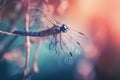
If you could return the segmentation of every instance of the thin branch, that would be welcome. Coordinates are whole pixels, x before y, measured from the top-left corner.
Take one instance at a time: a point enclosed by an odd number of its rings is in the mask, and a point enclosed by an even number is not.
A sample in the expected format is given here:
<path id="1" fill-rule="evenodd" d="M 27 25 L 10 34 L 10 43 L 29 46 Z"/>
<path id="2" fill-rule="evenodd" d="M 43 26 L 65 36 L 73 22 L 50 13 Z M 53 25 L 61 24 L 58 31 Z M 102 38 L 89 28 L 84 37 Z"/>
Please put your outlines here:
<path id="1" fill-rule="evenodd" d="M 15 34 L 11 32 L 1 31 L 0 29 L 0 34 L 4 35 L 13 36 L 21 36 L 19 34 Z"/>
<path id="2" fill-rule="evenodd" d="M 30 41 L 30 37 L 28 36 L 26 36 L 26 58 L 25 65 L 24 76 L 28 74 L 29 65 L 30 51 L 31 44 Z M 27 0 L 27 4 L 26 2 L 27 6 L 26 4 L 27 10 L 27 12 L 25 18 L 26 16 L 26 27 L 25 27 L 27 32 L 28 30 L 29 32 L 29 20 L 30 22 L 29 18 L 30 19 L 29 15 L 30 5 L 30 0 Z"/>
<path id="3" fill-rule="evenodd" d="M 34 72 L 38 72 L 39 71 L 38 68 L 37 62 L 38 56 L 40 49 L 41 40 L 39 39 L 37 43 L 38 43 L 37 48 L 34 55 L 34 59 L 33 66 L 33 70 Z"/>

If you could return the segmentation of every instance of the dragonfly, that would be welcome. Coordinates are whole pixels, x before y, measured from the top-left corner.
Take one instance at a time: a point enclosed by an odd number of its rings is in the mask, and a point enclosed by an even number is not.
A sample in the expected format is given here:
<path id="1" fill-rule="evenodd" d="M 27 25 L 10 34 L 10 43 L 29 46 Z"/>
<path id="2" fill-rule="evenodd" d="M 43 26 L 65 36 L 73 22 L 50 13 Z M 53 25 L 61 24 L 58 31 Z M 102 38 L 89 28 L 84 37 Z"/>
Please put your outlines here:
<path id="1" fill-rule="evenodd" d="M 16 31 L 10 32 L 12 33 L 0 31 L 1 32 L 4 34 L 7 34 L 21 36 L 26 36 L 39 37 L 43 37 L 50 36 L 50 39 L 52 36 L 52 41 L 50 41 L 49 45 L 49 49 L 55 48 L 56 53 L 61 52 L 62 52 L 69 55 L 71 58 L 73 55 L 72 51 L 73 52 L 78 51 L 76 52 L 81 53 L 80 48 L 81 48 L 80 39 L 81 38 L 86 39 L 86 37 L 84 33 L 80 32 L 73 31 L 72 29 L 65 24 L 58 25 L 51 23 L 54 25 L 48 29 L 37 32 L 27 31 Z"/>
<path id="2" fill-rule="evenodd" d="M 51 15 L 51 11 L 47 5 L 47 9 L 48 9 L 46 13 L 44 15 L 44 12 L 42 17 L 46 20 L 44 20 L 41 22 L 40 23 L 44 23 L 46 25 L 47 23 L 47 26 L 40 26 L 40 30 L 42 28 L 45 30 L 36 31 L 38 32 L 34 31 L 36 32 L 31 31 L 27 31 L 23 30 L 24 31 L 18 30 L 16 30 L 12 32 L 8 32 L 2 31 L 0 29 L 0 34 L 10 35 L 17 36 L 27 36 L 36 37 L 40 37 L 41 40 L 44 36 L 47 39 L 49 44 L 48 47 L 49 50 L 55 51 L 55 53 L 59 55 L 58 56 L 61 60 L 61 58 L 65 61 L 69 63 L 73 63 L 73 58 L 75 53 L 80 54 L 81 52 L 81 47 L 82 49 L 81 43 L 82 41 L 87 39 L 86 35 L 82 32 L 75 29 L 71 27 L 66 24 L 64 24 L 57 20 L 55 16 L 52 13 Z M 37 25 L 39 26 L 39 21 L 41 20 L 38 20 L 39 16 L 42 15 L 38 6 L 38 4 L 36 7 L 36 5 L 32 7 L 30 12 L 31 16 L 31 20 L 33 20 L 38 23 Z M 37 13 L 38 11 L 38 15 Z M 49 24 L 50 22 L 50 26 Z"/>
<path id="3" fill-rule="evenodd" d="M 47 21 L 51 24 L 53 25 L 51 26 L 48 25 L 47 28 L 45 26 L 41 27 L 46 29 L 47 30 L 43 30 L 36 32 L 28 31 L 22 30 L 24 31 L 17 30 L 10 33 L 11 32 L 8 32 L 0 31 L 0 33 L 4 34 L 20 36 L 25 36 L 38 37 L 42 38 L 43 37 L 48 37 L 49 39 L 49 50 L 55 49 L 54 50 L 55 52 L 59 54 L 59 55 L 63 53 L 63 55 L 67 55 L 68 59 L 68 62 L 72 63 L 72 58 L 74 54 L 75 53 L 80 54 L 81 52 L 81 42 L 83 39 L 86 40 L 86 35 L 83 33 L 79 31 L 72 28 L 73 27 L 67 26 L 68 25 L 62 23 L 58 21 L 54 15 L 49 12 L 51 11 L 49 7 L 47 6 L 48 11 L 47 16 L 45 14 L 44 17 L 46 20 Z M 31 10 L 35 9 L 33 10 L 35 11 L 39 11 L 38 5 L 37 7 L 36 4 L 34 8 L 33 6 Z M 37 21 L 36 19 L 33 20 Z M 46 23 L 45 21 L 44 23 Z"/>

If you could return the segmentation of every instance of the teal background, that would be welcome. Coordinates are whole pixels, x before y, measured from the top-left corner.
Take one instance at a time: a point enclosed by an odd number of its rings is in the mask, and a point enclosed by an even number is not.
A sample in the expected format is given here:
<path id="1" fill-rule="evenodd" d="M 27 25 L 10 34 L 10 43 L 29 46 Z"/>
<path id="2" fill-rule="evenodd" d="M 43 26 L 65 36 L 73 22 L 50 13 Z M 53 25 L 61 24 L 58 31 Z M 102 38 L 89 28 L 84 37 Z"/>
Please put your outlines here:
<path id="1" fill-rule="evenodd" d="M 80 58 L 82 59 L 82 57 L 83 56 L 73 55 L 73 59 L 74 61 L 71 65 L 70 63 L 63 60 L 59 58 L 55 52 L 48 49 L 48 44 L 46 43 L 41 43 L 40 48 L 40 49 L 37 62 L 38 63 L 39 71 L 40 72 L 36 73 L 32 76 L 32 80 L 74 80 L 75 76 L 76 67 L 77 63 Z M 1 61 L 0 62 L 0 80 L 20 80 L 23 72 L 23 67 L 21 67 L 14 61 L 9 61 L 3 60 Z M 0 49 L 0 58 L 2 58 L 2 57 L 5 53 L 10 52 L 15 49 L 20 49 L 22 52 L 23 57 L 25 57 L 25 51 L 26 49 L 23 44 L 25 41 L 25 37 L 18 37 L 12 36 L 0 35 L 0 43 L 3 47 L 4 48 Z M 10 25 L 9 19 L 3 19 L 1 23 L 0 24 L 0 30 L 6 31 L 10 31 L 11 23 Z M 24 28 L 25 24 L 23 19 L 18 19 L 14 25 L 14 26 L 18 26 L 16 28 L 20 30 L 24 30 Z M 34 59 L 34 53 L 36 49 L 37 44 L 35 42 L 31 47 L 30 62 L 29 66 L 32 67 L 33 57 Z"/>

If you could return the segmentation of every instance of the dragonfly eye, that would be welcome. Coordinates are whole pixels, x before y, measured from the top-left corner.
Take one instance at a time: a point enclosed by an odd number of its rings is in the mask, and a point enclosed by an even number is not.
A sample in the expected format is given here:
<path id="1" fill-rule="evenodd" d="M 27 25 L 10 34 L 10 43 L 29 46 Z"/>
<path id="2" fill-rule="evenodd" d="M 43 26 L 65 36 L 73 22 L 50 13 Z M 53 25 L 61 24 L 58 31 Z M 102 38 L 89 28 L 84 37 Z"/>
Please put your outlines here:
<path id="1" fill-rule="evenodd" d="M 64 23 L 61 28 L 62 33 L 63 32 L 67 32 L 68 30 L 68 28 Z"/>

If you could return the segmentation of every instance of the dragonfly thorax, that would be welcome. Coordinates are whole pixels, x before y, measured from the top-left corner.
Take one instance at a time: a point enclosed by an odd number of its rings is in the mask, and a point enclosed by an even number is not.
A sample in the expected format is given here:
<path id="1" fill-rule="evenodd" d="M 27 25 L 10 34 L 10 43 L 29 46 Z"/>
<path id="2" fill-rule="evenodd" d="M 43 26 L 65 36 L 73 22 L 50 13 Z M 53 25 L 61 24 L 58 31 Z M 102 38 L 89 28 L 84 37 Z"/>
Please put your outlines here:
<path id="1" fill-rule="evenodd" d="M 61 31 L 63 32 L 67 32 L 68 30 L 68 29 L 67 25 L 63 24 L 60 28 Z"/>

